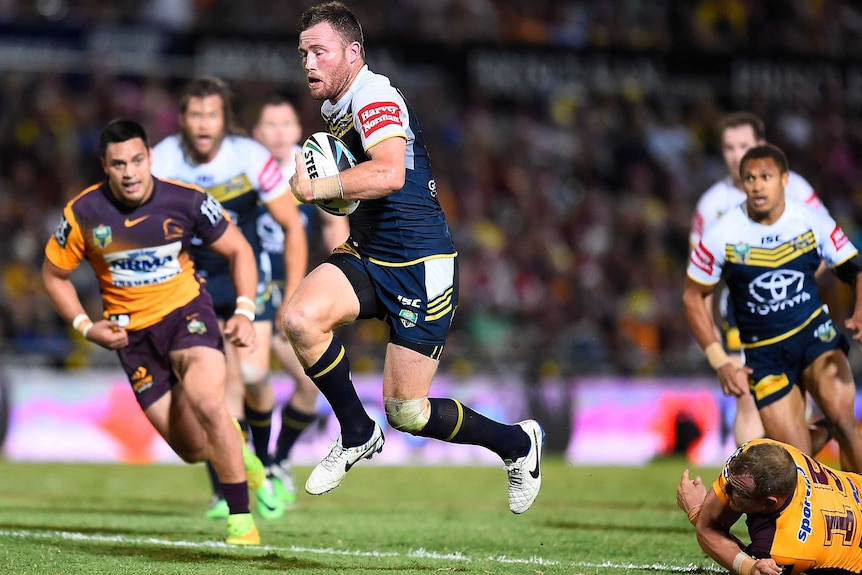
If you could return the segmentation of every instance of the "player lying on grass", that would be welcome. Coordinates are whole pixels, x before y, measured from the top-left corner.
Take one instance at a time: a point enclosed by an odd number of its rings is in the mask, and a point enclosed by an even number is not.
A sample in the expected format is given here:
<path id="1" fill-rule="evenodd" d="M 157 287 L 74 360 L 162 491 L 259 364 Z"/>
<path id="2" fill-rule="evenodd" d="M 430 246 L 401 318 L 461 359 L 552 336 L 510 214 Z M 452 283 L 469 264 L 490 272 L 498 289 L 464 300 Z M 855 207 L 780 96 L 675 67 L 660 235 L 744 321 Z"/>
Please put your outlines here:
<path id="1" fill-rule="evenodd" d="M 862 513 L 860 494 L 862 475 L 830 469 L 792 446 L 768 439 L 757 439 L 742 446 L 729 458 L 711 489 L 707 492 L 701 478 L 690 479 L 688 470 L 684 470 L 677 492 L 677 503 L 695 527 L 698 542 L 707 555 L 736 575 L 795 575 L 803 572 L 839 574 L 857 574 L 862 572 L 861 530 L 858 523 Z M 751 544 L 746 545 L 730 533 L 730 529 L 745 514 Z"/>

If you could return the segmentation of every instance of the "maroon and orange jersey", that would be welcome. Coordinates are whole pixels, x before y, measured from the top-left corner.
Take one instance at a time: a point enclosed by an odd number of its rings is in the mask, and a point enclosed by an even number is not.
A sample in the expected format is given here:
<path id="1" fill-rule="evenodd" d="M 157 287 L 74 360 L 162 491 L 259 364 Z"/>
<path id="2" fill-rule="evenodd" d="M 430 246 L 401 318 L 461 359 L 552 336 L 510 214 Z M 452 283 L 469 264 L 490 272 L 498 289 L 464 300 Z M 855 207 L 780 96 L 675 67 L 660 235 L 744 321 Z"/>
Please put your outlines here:
<path id="1" fill-rule="evenodd" d="M 831 572 L 862 573 L 862 549 L 859 544 L 862 537 L 862 501 L 859 494 L 862 489 L 862 475 L 835 470 L 819 463 L 792 446 L 782 443 L 796 463 L 798 480 L 795 494 L 779 512 L 770 514 L 749 514 L 746 519 L 751 542 L 747 550 L 752 556 L 759 558 L 772 557 L 784 570 L 784 575 L 795 575 L 811 569 L 825 569 Z M 728 463 L 739 453 L 759 443 L 767 442 L 780 443 L 767 439 L 758 439 L 745 444 L 729 459 L 713 486 L 713 490 L 723 505 L 728 506 L 728 498 L 723 490 L 727 482 Z"/>
<path id="2" fill-rule="evenodd" d="M 188 251 L 194 236 L 207 245 L 222 236 L 229 223 L 219 202 L 199 188 L 153 178 L 154 190 L 149 200 L 140 206 L 132 208 L 121 204 L 112 196 L 107 182 L 88 188 L 67 203 L 53 236 L 47 242 L 45 253 L 48 260 L 61 269 L 74 270 L 84 258 L 89 260 L 98 278 L 106 318 L 116 318 L 127 330 L 137 330 L 156 324 L 168 313 L 186 304 L 201 293 L 201 285 Z"/>

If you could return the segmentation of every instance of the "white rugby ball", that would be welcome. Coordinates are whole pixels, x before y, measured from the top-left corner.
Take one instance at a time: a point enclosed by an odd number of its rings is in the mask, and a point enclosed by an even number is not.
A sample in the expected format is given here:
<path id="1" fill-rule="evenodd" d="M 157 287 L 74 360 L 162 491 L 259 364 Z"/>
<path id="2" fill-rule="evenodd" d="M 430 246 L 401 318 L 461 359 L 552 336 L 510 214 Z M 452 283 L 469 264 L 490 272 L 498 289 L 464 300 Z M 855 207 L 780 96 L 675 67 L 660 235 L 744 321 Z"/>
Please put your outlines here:
<path id="1" fill-rule="evenodd" d="M 316 132 L 307 138 L 302 146 L 302 155 L 310 178 L 314 179 L 336 175 L 340 172 L 356 165 L 356 160 L 343 141 L 337 137 L 327 132 Z M 340 216 L 346 216 L 355 211 L 359 204 L 359 200 L 330 199 L 314 201 L 320 208 L 329 213 Z"/>

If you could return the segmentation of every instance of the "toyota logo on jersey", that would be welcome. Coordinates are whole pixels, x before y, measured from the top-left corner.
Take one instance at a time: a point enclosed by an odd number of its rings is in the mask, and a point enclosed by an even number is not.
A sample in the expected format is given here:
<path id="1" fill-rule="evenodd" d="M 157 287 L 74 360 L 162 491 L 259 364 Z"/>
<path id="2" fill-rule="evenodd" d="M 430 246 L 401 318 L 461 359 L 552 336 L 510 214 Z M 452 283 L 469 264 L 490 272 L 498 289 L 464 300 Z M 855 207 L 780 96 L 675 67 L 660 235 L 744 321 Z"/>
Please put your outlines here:
<path id="1" fill-rule="evenodd" d="M 749 283 L 749 293 L 753 301 L 748 303 L 753 313 L 763 315 L 793 307 L 810 299 L 811 295 L 803 290 L 805 276 L 803 272 L 785 269 L 777 269 L 762 274 Z"/>

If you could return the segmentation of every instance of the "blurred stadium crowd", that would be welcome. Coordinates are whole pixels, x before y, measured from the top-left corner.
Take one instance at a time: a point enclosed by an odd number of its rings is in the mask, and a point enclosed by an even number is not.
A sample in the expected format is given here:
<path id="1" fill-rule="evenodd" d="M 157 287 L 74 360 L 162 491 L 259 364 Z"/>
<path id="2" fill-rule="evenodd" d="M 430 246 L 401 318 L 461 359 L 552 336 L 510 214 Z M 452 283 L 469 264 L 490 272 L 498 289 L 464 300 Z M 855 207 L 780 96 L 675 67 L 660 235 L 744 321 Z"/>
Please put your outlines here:
<path id="1" fill-rule="evenodd" d="M 680 374 L 707 368 L 687 329 L 680 300 L 686 264 L 689 220 L 698 195 L 725 173 L 714 128 L 722 113 L 746 107 L 766 120 L 768 140 L 786 149 L 792 168 L 808 179 L 857 246 L 862 245 L 861 179 L 862 107 L 843 91 L 824 82 L 813 99 L 792 93 L 776 100 L 754 93 L 744 100 L 706 87 L 650 93 L 634 82 L 619 90 L 572 86 L 527 100 L 495 98 L 460 82 L 444 62 L 417 68 L 374 57 L 374 44 L 407 42 L 440 53 L 465 44 L 549 48 L 551 57 L 598 50 L 649 55 L 656 60 L 694 53 L 697 65 L 744 52 L 769 58 L 847 62 L 862 55 L 862 8 L 850 0 L 555 1 L 551 0 L 390 0 L 384 4 L 365 0 L 348 2 L 364 25 L 371 67 L 398 80 L 424 123 L 440 192 L 461 256 L 461 303 L 443 365 L 456 373 L 521 371 L 525 376 L 594 373 Z M 176 93 L 186 78 L 110 73 L 12 69 L 0 65 L 0 353 L 9 360 L 50 362 L 59 365 L 114 364 L 113 356 L 75 339 L 74 330 L 60 322 L 41 290 L 39 274 L 43 246 L 66 200 L 101 177 L 97 146 L 98 131 L 107 120 L 122 115 L 142 121 L 154 143 L 176 129 Z M 284 42 L 295 43 L 295 18 L 310 2 L 198 0 L 0 0 L 0 25 L 48 28 L 148 25 L 201 34 L 281 35 Z M 356 370 L 379 368 L 379 343 L 387 334 L 379 324 L 364 322 L 344 333 Z M 263 96 L 281 86 L 261 80 L 233 81 L 241 124 L 249 130 Z M 827 278 L 822 289 L 835 317 L 842 320 L 851 304 L 849 291 Z M 322 128 L 317 106 L 302 89 L 293 91 L 308 133 Z M 92 314 L 98 313 L 97 286 L 78 274 Z"/>

